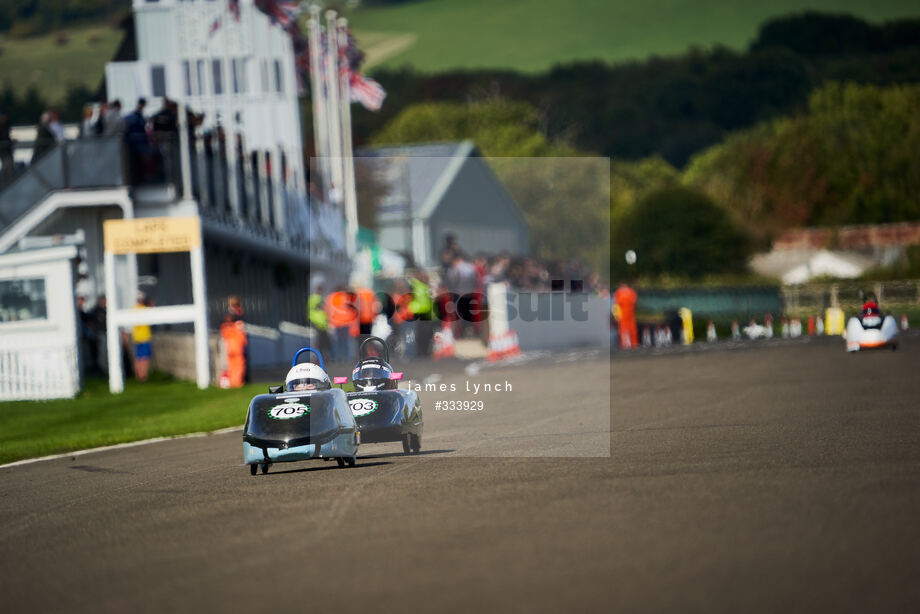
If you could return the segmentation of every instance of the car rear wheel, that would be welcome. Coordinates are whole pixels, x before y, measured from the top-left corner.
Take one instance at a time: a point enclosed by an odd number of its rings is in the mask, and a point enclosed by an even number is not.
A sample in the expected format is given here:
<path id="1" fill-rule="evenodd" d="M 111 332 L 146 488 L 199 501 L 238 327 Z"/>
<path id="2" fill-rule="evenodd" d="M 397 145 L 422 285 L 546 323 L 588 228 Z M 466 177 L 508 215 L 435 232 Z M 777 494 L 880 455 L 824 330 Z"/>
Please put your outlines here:
<path id="1" fill-rule="evenodd" d="M 337 457 L 336 460 L 339 467 L 344 467 L 345 465 L 345 459 L 341 458 L 342 457 Z"/>
<path id="2" fill-rule="evenodd" d="M 356 457 L 352 456 L 345 459 L 349 467 L 354 467 L 356 463 Z"/>
<path id="3" fill-rule="evenodd" d="M 256 464 L 250 464 L 249 466 L 251 475 L 254 476 L 257 474 L 257 470 L 258 468 Z"/>
<path id="4" fill-rule="evenodd" d="M 410 434 L 410 446 L 412 451 L 416 454 L 420 452 L 421 445 L 420 436 L 412 434 Z"/>
<path id="5" fill-rule="evenodd" d="M 267 474 L 269 469 L 269 467 L 268 463 L 265 463 L 261 464 L 261 470 L 262 474 Z"/>
<path id="6" fill-rule="evenodd" d="M 411 434 L 406 433 L 402 440 L 403 452 L 407 455 L 411 453 Z"/>

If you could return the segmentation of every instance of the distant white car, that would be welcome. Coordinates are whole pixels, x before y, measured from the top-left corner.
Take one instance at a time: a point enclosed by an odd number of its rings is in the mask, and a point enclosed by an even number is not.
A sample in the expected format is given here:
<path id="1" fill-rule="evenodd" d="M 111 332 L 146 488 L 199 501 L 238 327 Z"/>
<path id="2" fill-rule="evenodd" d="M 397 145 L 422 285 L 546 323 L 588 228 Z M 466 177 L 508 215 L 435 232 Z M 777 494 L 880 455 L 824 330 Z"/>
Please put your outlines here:
<path id="1" fill-rule="evenodd" d="M 848 352 L 856 352 L 863 349 L 875 349 L 886 348 L 897 349 L 898 343 L 898 329 L 896 321 L 891 315 L 884 315 L 875 303 L 871 302 L 865 305 L 860 315 L 849 319 L 846 331 L 846 348 Z"/>
<path id="2" fill-rule="evenodd" d="M 768 337 L 768 331 L 766 327 L 753 322 L 748 326 L 744 327 L 743 331 L 746 336 L 751 340 Z"/>

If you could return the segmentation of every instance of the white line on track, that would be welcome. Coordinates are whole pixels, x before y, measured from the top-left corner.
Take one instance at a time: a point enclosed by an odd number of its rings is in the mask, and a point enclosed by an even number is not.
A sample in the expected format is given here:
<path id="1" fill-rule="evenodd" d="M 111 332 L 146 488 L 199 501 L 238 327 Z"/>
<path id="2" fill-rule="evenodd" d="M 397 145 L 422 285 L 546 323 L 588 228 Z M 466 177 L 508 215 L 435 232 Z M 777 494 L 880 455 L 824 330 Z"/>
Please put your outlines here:
<path id="1" fill-rule="evenodd" d="M 6 464 L 0 465 L 0 469 L 30 464 L 39 462 L 64 458 L 80 456 L 100 452 L 140 446 L 167 441 L 180 439 L 195 438 L 224 434 L 243 430 L 241 425 L 237 427 L 230 427 L 213 431 L 199 432 L 188 434 L 153 438 L 131 442 L 74 451 L 35 458 L 25 459 Z"/>

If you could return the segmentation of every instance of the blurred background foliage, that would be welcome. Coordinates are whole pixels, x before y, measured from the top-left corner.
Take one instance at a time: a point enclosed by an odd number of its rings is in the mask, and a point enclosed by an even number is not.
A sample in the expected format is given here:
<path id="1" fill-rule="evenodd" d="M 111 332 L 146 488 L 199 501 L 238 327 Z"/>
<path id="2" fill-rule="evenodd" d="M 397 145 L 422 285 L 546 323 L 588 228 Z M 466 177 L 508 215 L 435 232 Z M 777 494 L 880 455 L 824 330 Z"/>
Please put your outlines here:
<path id="1" fill-rule="evenodd" d="M 689 163 L 682 180 L 700 189 L 725 206 L 754 235 L 767 237 L 789 227 L 895 222 L 920 219 L 920 92 L 919 85 L 882 87 L 831 82 L 812 93 L 807 110 L 792 117 L 775 120 L 732 134 L 722 143 L 697 154 Z"/>
<path id="2" fill-rule="evenodd" d="M 490 49 L 493 24 L 484 22 L 476 33 L 482 45 L 466 46 L 457 68 L 428 72 L 388 60 L 371 71 L 389 92 L 381 112 L 373 113 L 353 105 L 355 145 L 474 140 L 508 185 L 530 223 L 537 255 L 555 258 L 577 257 L 606 267 L 606 240 L 601 249 L 589 247 L 602 235 L 613 240 L 609 263 L 612 274 L 621 271 L 623 230 L 651 223 L 647 208 L 663 219 L 701 218 L 712 232 L 697 224 L 686 236 L 659 238 L 674 245 L 672 255 L 653 245 L 640 256 L 649 273 L 669 261 L 686 275 L 735 275 L 743 252 L 766 246 L 776 233 L 794 226 L 887 222 L 920 219 L 920 89 L 920 18 L 899 18 L 879 23 L 851 15 L 804 12 L 766 19 L 752 38 L 714 17 L 725 13 L 702 1 L 686 8 L 691 15 L 656 25 L 662 35 L 679 36 L 681 24 L 701 19 L 722 32 L 708 48 L 697 47 L 665 57 L 654 55 L 654 45 L 619 61 L 581 59 L 530 71 L 513 52 L 501 57 L 509 68 L 485 68 L 475 59 Z M 130 0 L 6 0 L 0 4 L 0 108 L 8 111 L 14 124 L 34 123 L 43 108 L 57 107 L 66 121 L 78 121 L 83 104 L 96 98 L 103 67 L 117 44 L 116 32 L 102 23 L 115 23 L 130 8 Z M 422 24 L 463 4 L 441 0 L 393 2 L 382 0 L 352 13 L 359 33 L 387 22 L 387 11 L 410 11 Z M 499 160 L 504 157 L 574 158 L 607 155 L 611 160 L 602 182 L 595 179 L 596 169 L 558 164 L 523 172 Z M 583 30 L 596 46 L 580 48 L 579 57 L 607 48 L 604 41 L 630 23 L 641 24 L 649 8 L 643 4 L 631 20 L 597 19 L 603 27 Z M 552 11 L 540 0 L 530 4 L 532 20 L 521 24 L 525 35 L 544 21 L 559 30 Z M 549 35 L 528 53 L 558 59 L 560 38 Z M 882 17 L 917 12 L 883 3 L 877 7 L 860 6 L 860 13 Z M 571 191 L 564 224 L 549 213 L 561 189 Z M 312 143 L 310 103 L 303 100 L 305 142 Z M 711 263 L 710 234 L 726 251 L 720 262 Z M 594 2 L 592 10 L 609 12 L 609 4 Z M 438 44 L 457 47 L 457 40 L 446 36 Z M 794 1 L 768 10 L 796 10 Z M 373 211 L 362 210 L 362 219 L 372 225 Z M 518 8 L 508 7 L 502 18 L 510 19 Z"/>

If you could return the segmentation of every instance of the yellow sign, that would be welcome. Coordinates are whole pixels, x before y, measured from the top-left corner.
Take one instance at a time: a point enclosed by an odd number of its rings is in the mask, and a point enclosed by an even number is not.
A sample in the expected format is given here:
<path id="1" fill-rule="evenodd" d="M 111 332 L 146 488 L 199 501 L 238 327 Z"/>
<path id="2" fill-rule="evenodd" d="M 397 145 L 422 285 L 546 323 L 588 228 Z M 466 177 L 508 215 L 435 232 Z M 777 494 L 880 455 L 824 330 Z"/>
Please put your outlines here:
<path id="1" fill-rule="evenodd" d="M 198 216 L 192 217 L 159 217 L 122 220 L 105 220 L 104 225 L 104 245 L 106 251 L 117 254 L 178 252 L 189 251 L 200 246 L 201 242 L 200 222 Z"/>

